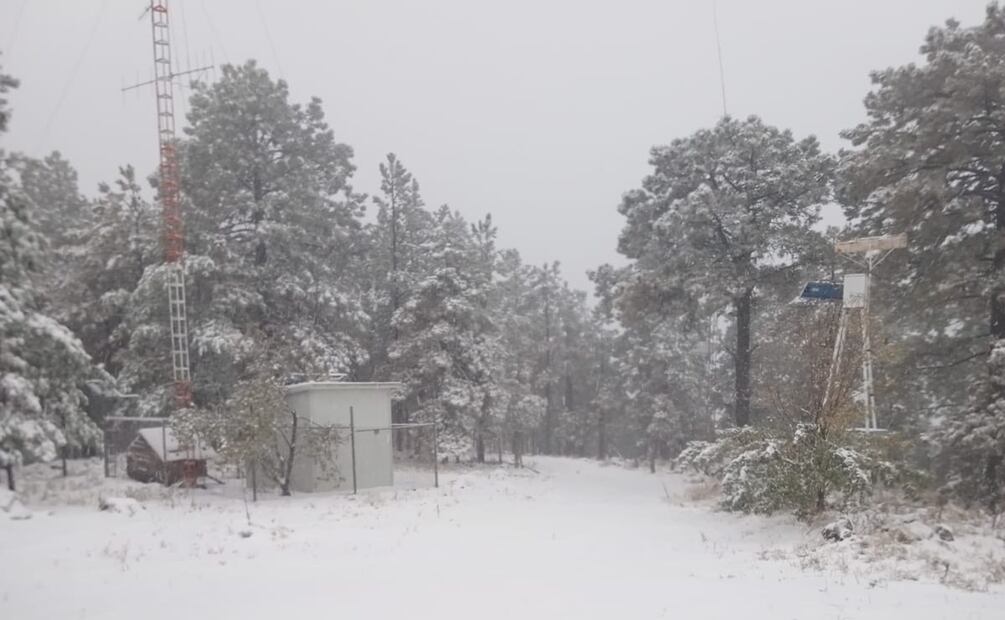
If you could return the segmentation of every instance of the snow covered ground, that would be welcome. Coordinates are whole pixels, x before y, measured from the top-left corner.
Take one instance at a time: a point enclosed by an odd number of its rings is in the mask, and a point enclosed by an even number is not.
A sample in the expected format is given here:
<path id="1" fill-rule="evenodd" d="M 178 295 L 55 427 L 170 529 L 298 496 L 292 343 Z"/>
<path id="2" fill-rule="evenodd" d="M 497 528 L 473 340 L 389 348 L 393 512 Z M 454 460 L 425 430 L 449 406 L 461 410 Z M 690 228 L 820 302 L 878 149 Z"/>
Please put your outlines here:
<path id="1" fill-rule="evenodd" d="M 839 619 L 1000 619 L 1005 617 L 1005 589 L 993 586 L 982 593 L 950 588 L 920 575 L 921 581 L 878 580 L 855 568 L 820 562 L 809 568 L 798 549 L 819 538 L 818 531 L 789 519 L 752 517 L 712 512 L 677 474 L 656 474 L 576 460 L 539 458 L 529 461 L 540 473 L 499 468 L 461 469 L 444 472 L 440 489 L 269 498 L 250 506 L 250 526 L 243 501 L 205 491 L 172 493 L 119 482 L 95 488 L 95 472 L 77 474 L 52 491 L 37 482 L 26 493 L 33 516 L 26 520 L 0 519 L 0 619 L 96 618 L 123 619 L 344 617 L 348 618 L 566 618 Z M 113 500 L 112 510 L 98 511 L 97 491 L 131 495 L 141 501 Z"/>

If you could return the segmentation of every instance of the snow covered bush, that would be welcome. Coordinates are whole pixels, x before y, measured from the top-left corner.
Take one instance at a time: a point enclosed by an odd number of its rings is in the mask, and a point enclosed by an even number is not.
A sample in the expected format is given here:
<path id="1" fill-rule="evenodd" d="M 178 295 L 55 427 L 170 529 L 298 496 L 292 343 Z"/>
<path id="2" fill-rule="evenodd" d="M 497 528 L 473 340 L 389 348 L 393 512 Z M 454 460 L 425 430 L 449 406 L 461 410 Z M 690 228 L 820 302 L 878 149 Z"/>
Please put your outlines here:
<path id="1" fill-rule="evenodd" d="M 673 465 L 680 470 L 692 470 L 705 475 L 720 478 L 726 466 L 752 443 L 761 437 L 760 433 L 752 427 L 742 427 L 722 430 L 717 432 L 717 439 L 713 441 L 690 441 L 675 460 Z"/>
<path id="2" fill-rule="evenodd" d="M 721 506 L 727 510 L 766 514 L 789 509 L 803 518 L 830 507 L 851 508 L 860 504 L 875 484 L 903 479 L 907 472 L 882 458 L 882 447 L 868 437 L 858 438 L 849 433 L 829 438 L 814 424 L 799 424 L 792 433 L 778 430 L 745 428 L 724 431 L 715 442 L 692 442 L 676 460 L 678 467 L 689 468 L 720 479 L 722 488 Z"/>

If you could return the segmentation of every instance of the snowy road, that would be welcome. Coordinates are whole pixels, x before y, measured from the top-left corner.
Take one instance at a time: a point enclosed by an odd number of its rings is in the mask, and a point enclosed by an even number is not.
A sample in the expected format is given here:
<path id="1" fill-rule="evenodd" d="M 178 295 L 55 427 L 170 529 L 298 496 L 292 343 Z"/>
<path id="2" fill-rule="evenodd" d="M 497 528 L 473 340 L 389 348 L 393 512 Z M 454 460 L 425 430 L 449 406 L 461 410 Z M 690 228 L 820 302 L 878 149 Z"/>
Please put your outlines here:
<path id="1" fill-rule="evenodd" d="M 241 501 L 201 495 L 168 503 L 149 502 L 136 515 L 100 513 L 90 506 L 38 511 L 30 521 L 0 521 L 0 618 L 141 618 L 148 620 L 191 618 L 298 618 L 302 617 L 482 619 L 543 618 L 702 618 L 730 620 L 856 618 L 896 619 L 1005 618 L 1005 593 L 970 593 L 929 583 L 880 583 L 871 587 L 868 577 L 801 570 L 789 550 L 807 535 L 804 527 L 792 522 L 707 512 L 684 501 L 685 485 L 679 477 L 599 466 L 593 462 L 540 458 L 533 461 L 542 474 L 522 476 L 503 470 L 448 473 L 442 489 L 359 496 L 304 496 L 252 505 L 250 529 Z"/>

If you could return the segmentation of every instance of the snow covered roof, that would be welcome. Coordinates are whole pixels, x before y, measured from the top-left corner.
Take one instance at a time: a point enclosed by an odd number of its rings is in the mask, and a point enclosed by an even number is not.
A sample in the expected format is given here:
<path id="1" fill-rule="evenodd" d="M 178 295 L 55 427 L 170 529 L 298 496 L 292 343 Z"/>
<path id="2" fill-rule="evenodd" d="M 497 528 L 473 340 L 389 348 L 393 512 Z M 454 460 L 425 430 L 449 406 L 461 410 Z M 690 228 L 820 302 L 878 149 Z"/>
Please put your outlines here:
<path id="1" fill-rule="evenodd" d="M 333 381 L 310 381 L 289 385 L 285 387 L 288 393 L 293 393 L 311 390 L 342 390 L 365 389 L 395 391 L 401 389 L 403 385 L 397 382 L 355 382 Z"/>
<path id="2" fill-rule="evenodd" d="M 186 459 L 210 459 L 216 457 L 216 453 L 209 447 L 205 445 L 197 445 L 193 447 L 181 446 L 175 434 L 171 428 L 159 427 L 143 428 L 138 433 L 154 451 L 162 461 L 172 461 Z M 166 447 L 167 459 L 164 453 Z"/>

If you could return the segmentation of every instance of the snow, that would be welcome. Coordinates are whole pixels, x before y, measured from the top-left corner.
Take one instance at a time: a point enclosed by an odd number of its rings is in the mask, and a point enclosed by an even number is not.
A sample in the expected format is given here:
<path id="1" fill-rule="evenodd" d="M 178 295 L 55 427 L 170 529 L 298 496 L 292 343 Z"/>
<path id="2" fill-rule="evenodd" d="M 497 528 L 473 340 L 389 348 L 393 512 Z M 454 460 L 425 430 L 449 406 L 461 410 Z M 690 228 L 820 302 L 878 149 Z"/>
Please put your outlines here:
<path id="1" fill-rule="evenodd" d="M 17 520 L 26 519 L 31 517 L 31 513 L 14 493 L 4 488 L 0 488 L 0 518 L 6 517 L 10 519 Z"/>
<path id="2" fill-rule="evenodd" d="M 142 504 L 134 498 L 126 497 L 100 497 L 98 505 L 99 510 L 118 513 L 122 513 L 132 515 L 139 511 L 144 509 Z"/>
<path id="3" fill-rule="evenodd" d="M 145 509 L 121 513 L 99 512 L 96 502 L 84 506 L 54 505 L 52 494 L 31 520 L 0 522 L 0 554 L 10 568 L 0 579 L 0 618 L 135 618 L 141 608 L 144 620 L 208 617 L 248 619 L 286 617 L 489 619 L 576 618 L 826 619 L 849 618 L 875 619 L 1002 618 L 1005 590 L 967 591 L 924 578 L 912 582 L 862 578 L 849 567 L 808 567 L 792 552 L 813 539 L 833 548 L 846 543 L 823 543 L 818 529 L 787 518 L 752 517 L 710 511 L 707 503 L 697 503 L 687 480 L 679 475 L 599 465 L 593 461 L 526 457 L 536 471 L 497 467 L 444 468 L 440 489 L 374 491 L 359 495 L 329 494 L 270 497 L 250 506 L 250 525 L 241 499 L 220 491 L 174 491 L 141 499 Z"/>

